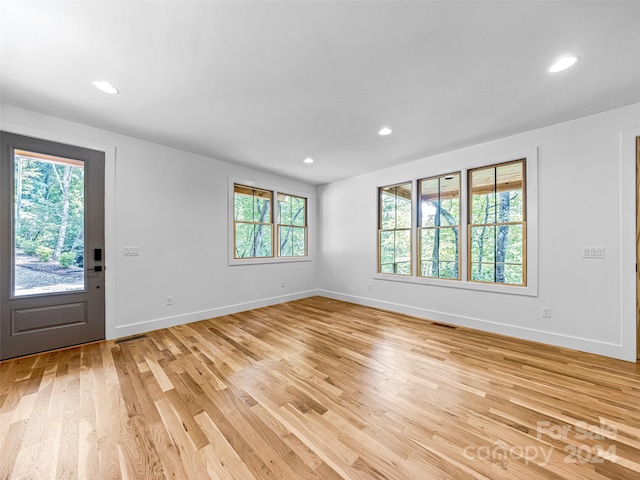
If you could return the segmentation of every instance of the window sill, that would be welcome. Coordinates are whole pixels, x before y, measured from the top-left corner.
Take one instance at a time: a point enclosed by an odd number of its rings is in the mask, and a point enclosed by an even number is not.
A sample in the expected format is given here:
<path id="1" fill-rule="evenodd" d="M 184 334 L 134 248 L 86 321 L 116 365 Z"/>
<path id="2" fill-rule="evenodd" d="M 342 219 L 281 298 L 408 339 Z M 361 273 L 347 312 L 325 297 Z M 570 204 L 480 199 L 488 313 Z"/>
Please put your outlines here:
<path id="1" fill-rule="evenodd" d="M 373 278 L 376 280 L 424 285 L 459 289 L 480 291 L 512 295 L 531 296 L 538 296 L 537 286 L 527 285 L 529 286 L 522 286 L 504 285 L 454 280 L 449 280 L 388 274 L 375 274 Z"/>
<path id="2" fill-rule="evenodd" d="M 272 264 L 292 263 L 305 262 L 310 262 L 311 258 L 308 256 L 302 256 L 298 257 L 277 257 L 259 258 L 233 259 L 229 258 L 229 266 L 245 266 L 249 265 Z"/>

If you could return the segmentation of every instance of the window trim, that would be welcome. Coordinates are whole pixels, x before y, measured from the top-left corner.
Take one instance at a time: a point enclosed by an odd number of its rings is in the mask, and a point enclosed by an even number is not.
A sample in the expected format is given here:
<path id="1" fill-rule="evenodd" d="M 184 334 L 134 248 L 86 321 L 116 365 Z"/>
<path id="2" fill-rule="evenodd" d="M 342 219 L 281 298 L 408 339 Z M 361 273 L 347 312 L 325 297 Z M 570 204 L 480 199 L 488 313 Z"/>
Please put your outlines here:
<path id="1" fill-rule="evenodd" d="M 468 190 L 467 181 L 467 171 L 475 168 L 508 162 L 518 159 L 525 159 L 525 173 L 527 193 L 527 226 L 526 230 L 527 258 L 527 286 L 518 286 L 467 281 L 467 261 L 462 261 L 461 281 L 426 277 L 380 274 L 376 271 L 372 272 L 372 278 L 376 281 L 385 281 L 434 286 L 449 288 L 533 297 L 538 296 L 538 147 L 533 147 L 529 149 L 503 152 L 488 151 L 479 155 L 474 155 L 472 159 L 453 166 L 458 168 L 442 168 L 442 173 L 459 170 L 461 174 L 461 191 L 466 195 Z M 377 216 L 378 186 L 371 193 L 376 206 L 375 212 L 376 218 L 375 224 L 376 233 L 378 227 Z M 461 226 L 467 226 L 467 208 L 461 208 Z M 461 251 L 468 252 L 467 235 L 461 235 Z M 403 183 L 391 180 L 388 184 Z M 424 176 L 439 176 L 437 170 L 434 175 Z M 466 204 L 466 197 L 460 200 Z M 414 230 L 417 222 L 414 222 Z"/>
<path id="2" fill-rule="evenodd" d="M 309 203 L 314 194 L 308 191 L 301 191 L 294 188 L 282 187 L 267 182 L 257 181 L 246 178 L 229 176 L 227 192 L 227 231 L 228 235 L 227 256 L 229 266 L 240 266 L 287 263 L 308 262 L 312 261 L 310 236 L 311 231 L 309 214 L 310 210 Z M 247 187 L 271 192 L 276 201 L 272 200 L 273 250 L 274 255 L 270 257 L 235 258 L 235 229 L 234 206 L 234 188 L 236 184 Z M 306 200 L 306 256 L 279 256 L 279 241 L 276 237 L 279 219 L 279 213 L 276 205 L 278 192 L 307 199 Z"/>

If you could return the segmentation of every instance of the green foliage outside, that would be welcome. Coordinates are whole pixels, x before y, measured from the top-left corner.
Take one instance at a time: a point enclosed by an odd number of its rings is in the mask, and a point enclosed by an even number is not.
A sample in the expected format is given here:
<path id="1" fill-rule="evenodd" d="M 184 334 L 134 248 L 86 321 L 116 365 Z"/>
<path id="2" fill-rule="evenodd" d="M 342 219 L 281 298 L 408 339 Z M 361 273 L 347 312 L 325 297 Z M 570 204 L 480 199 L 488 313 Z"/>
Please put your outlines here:
<path id="1" fill-rule="evenodd" d="M 73 264 L 75 260 L 75 255 L 71 252 L 64 252 L 59 256 L 58 261 L 61 267 L 64 268 L 68 268 Z"/>
<path id="2" fill-rule="evenodd" d="M 15 212 L 15 244 L 25 255 L 36 256 L 42 261 L 58 260 L 66 252 L 70 253 L 72 260 L 69 265 L 83 266 L 84 236 L 84 172 L 83 167 L 16 155 L 14 164 L 15 192 L 14 200 Z M 63 262 L 68 263 L 69 254 Z"/>
<path id="3" fill-rule="evenodd" d="M 36 250 L 39 246 L 37 242 L 36 241 L 28 240 L 24 240 L 20 241 L 19 239 L 16 239 L 18 246 L 22 246 L 22 247 L 24 254 L 31 256 L 35 256 L 36 254 Z"/>
<path id="4" fill-rule="evenodd" d="M 51 248 L 41 245 L 36 248 L 36 253 L 38 257 L 41 262 L 48 262 L 51 258 L 53 253 L 53 249 L 51 249 Z"/>

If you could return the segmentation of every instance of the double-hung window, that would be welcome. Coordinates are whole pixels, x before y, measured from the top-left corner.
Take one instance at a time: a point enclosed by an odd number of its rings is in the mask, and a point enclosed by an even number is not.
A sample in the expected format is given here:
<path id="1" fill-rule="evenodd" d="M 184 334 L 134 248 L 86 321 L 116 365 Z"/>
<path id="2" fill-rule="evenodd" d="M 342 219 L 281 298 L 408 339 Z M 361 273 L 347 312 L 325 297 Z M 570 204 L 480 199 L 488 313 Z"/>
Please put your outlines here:
<path id="1" fill-rule="evenodd" d="M 412 271 L 411 253 L 412 249 L 411 235 L 412 211 L 412 181 L 401 184 L 379 188 L 379 210 L 378 220 L 379 228 L 378 243 L 379 273 L 389 273 L 403 275 L 411 275 Z"/>
<path id="2" fill-rule="evenodd" d="M 516 285 L 524 286 L 526 282 L 526 217 L 525 160 L 518 160 L 496 165 L 469 170 L 468 175 L 469 195 L 468 228 L 469 250 L 468 281 Z"/>
<path id="3" fill-rule="evenodd" d="M 272 204 L 273 192 L 236 184 L 234 188 L 234 241 L 235 247 L 234 258 L 256 258 L 273 257 L 273 217 Z"/>
<path id="4" fill-rule="evenodd" d="M 307 199 L 302 197 L 282 193 L 278 193 L 278 208 L 279 216 L 278 225 L 279 255 L 283 257 L 294 257 L 305 256 L 307 253 Z"/>
<path id="5" fill-rule="evenodd" d="M 460 279 L 460 172 L 418 180 L 419 190 L 418 220 L 419 260 L 419 268 L 418 275 L 424 277 L 455 279 Z"/>
<path id="6" fill-rule="evenodd" d="M 531 295 L 537 294 L 536 239 L 537 197 L 535 193 L 537 178 L 537 153 L 531 150 L 525 157 L 500 163 L 483 165 L 474 159 L 467 169 L 378 188 L 378 273 L 385 275 L 378 278 L 404 282 L 472 289 Z M 529 199 L 527 192 L 527 182 L 532 184 Z M 527 266 L 528 239 L 529 243 L 529 270 Z M 532 223 L 527 226 L 528 210 Z"/>
<path id="7" fill-rule="evenodd" d="M 307 198 L 301 196 L 234 183 L 233 188 L 233 260 L 248 260 L 253 259 L 259 263 L 282 260 L 289 261 L 301 260 L 308 255 L 308 211 Z"/>

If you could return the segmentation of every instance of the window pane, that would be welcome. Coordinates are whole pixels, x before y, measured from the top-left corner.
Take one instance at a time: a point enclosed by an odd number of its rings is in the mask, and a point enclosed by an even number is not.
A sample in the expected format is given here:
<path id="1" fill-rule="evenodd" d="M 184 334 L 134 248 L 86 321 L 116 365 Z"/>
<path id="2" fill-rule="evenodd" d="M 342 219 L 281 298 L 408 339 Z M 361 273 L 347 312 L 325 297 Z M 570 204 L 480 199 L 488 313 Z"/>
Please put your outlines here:
<path id="1" fill-rule="evenodd" d="M 268 257 L 272 256 L 272 225 L 244 223 L 236 223 L 236 258 L 264 257 Z"/>
<path id="2" fill-rule="evenodd" d="M 273 255 L 272 248 L 272 225 L 267 225 L 257 224 L 255 227 L 255 239 L 254 237 L 256 255 L 254 256 L 261 257 L 269 257 Z"/>
<path id="3" fill-rule="evenodd" d="M 306 228 L 293 228 L 293 235 L 292 256 L 306 256 Z"/>
<path id="4" fill-rule="evenodd" d="M 447 278 L 459 278 L 458 252 L 458 228 L 426 228 L 420 230 L 420 276 Z"/>
<path id="5" fill-rule="evenodd" d="M 497 197 L 498 208 L 497 217 L 497 222 L 515 222 L 523 220 L 523 205 L 522 201 L 523 179 L 524 175 L 523 170 L 524 166 L 524 162 L 516 162 L 496 167 Z"/>
<path id="6" fill-rule="evenodd" d="M 408 192 L 409 198 L 401 197 L 397 197 L 397 228 L 411 228 L 411 194 L 410 187 Z"/>
<path id="7" fill-rule="evenodd" d="M 265 190 L 257 189 L 236 184 L 234 187 L 234 218 L 236 221 L 249 222 L 260 222 L 271 223 L 271 198 L 272 192 Z"/>
<path id="8" fill-rule="evenodd" d="M 380 224 L 379 241 L 379 260 L 381 273 L 392 273 L 411 274 L 411 223 L 412 211 L 411 192 L 412 184 L 409 182 L 404 184 L 379 188 L 379 220 Z"/>
<path id="9" fill-rule="evenodd" d="M 425 179 L 420 181 L 420 227 L 425 227 L 455 225 L 459 224 L 460 173 L 456 173 L 434 178 Z"/>
<path id="10" fill-rule="evenodd" d="M 523 229 L 522 225 L 499 225 L 497 228 L 496 241 L 496 262 L 522 263 L 524 239 L 523 238 Z"/>
<path id="11" fill-rule="evenodd" d="M 420 256 L 423 262 L 433 259 L 435 257 L 437 260 L 437 248 L 434 253 L 435 238 L 436 234 L 436 229 L 421 229 L 420 232 Z"/>
<path id="12" fill-rule="evenodd" d="M 393 264 L 395 257 L 395 238 L 394 231 L 393 230 L 389 231 L 380 231 L 380 263 L 384 265 L 385 264 Z"/>
<path id="13" fill-rule="evenodd" d="M 438 230 L 440 235 L 439 244 L 439 261 L 450 261 L 457 262 L 458 254 L 458 228 L 442 228 Z"/>
<path id="14" fill-rule="evenodd" d="M 410 230 L 404 230 L 402 231 L 395 231 L 395 259 L 394 259 L 396 263 L 406 263 L 410 264 L 411 252 Z"/>
<path id="15" fill-rule="evenodd" d="M 458 173 L 445 176 L 440 179 L 440 192 L 441 212 L 440 225 L 444 226 L 451 225 L 459 225 L 460 186 L 460 174 Z"/>
<path id="16" fill-rule="evenodd" d="M 85 200 L 84 177 L 84 161 L 44 155 L 20 150 L 14 150 L 14 236 L 13 295 L 18 296 L 80 291 L 85 289 L 84 251 L 84 205 Z"/>
<path id="17" fill-rule="evenodd" d="M 410 275 L 411 271 L 411 263 L 408 261 L 404 262 L 397 263 L 396 267 L 396 271 L 395 273 L 403 275 Z"/>
<path id="18" fill-rule="evenodd" d="M 439 202 L 439 178 L 433 178 L 420 181 L 421 205 L 421 227 L 438 226 L 440 221 L 438 214 Z"/>
<path id="19" fill-rule="evenodd" d="M 254 222 L 271 223 L 271 203 L 270 198 L 266 198 L 261 196 L 254 196 L 253 219 Z"/>
<path id="20" fill-rule="evenodd" d="M 235 184 L 234 189 L 234 218 L 236 223 L 235 228 L 235 258 L 273 257 L 273 247 L 272 202 L 273 192 Z M 282 205 L 278 196 L 278 208 Z"/>
<path id="21" fill-rule="evenodd" d="M 420 275 L 423 276 L 428 277 L 432 277 L 436 275 L 438 270 L 437 266 L 437 262 L 429 261 L 423 261 L 421 264 L 421 268 Z"/>
<path id="22" fill-rule="evenodd" d="M 421 210 L 421 227 L 432 227 L 438 225 L 438 201 L 423 201 L 420 206 Z"/>
<path id="23" fill-rule="evenodd" d="M 470 215 L 472 224 L 480 224 L 495 223 L 496 219 L 495 173 L 495 167 L 488 167 L 490 168 L 479 169 L 472 171 L 470 176 L 471 194 L 471 210 Z"/>
<path id="24" fill-rule="evenodd" d="M 387 230 L 396 228 L 396 196 L 387 189 L 382 189 L 380 201 L 381 201 L 381 214 L 380 218 L 381 224 L 380 229 Z"/>
<path id="25" fill-rule="evenodd" d="M 306 255 L 306 229 L 286 226 L 280 226 L 280 256 L 302 256 Z"/>
<path id="26" fill-rule="evenodd" d="M 507 244 L 505 261 L 508 263 L 521 264 L 523 263 L 523 248 L 524 242 L 522 225 L 509 225 L 509 232 Z"/>
<path id="27" fill-rule="evenodd" d="M 524 186 L 525 178 L 525 160 L 519 160 L 471 171 L 469 176 L 471 201 L 469 215 L 471 227 L 470 249 L 471 253 L 469 279 L 474 280 L 524 285 L 523 277 L 525 258 L 525 235 L 526 203 Z M 489 279 L 489 264 L 494 264 L 490 269 L 494 277 L 493 281 Z"/>
<path id="28" fill-rule="evenodd" d="M 440 261 L 439 264 L 439 277 L 443 278 L 458 279 L 458 262 Z"/>
<path id="29" fill-rule="evenodd" d="M 280 219 L 280 224 L 286 225 L 290 225 L 292 216 L 291 212 L 291 208 L 292 204 L 291 199 L 288 195 L 278 194 L 278 204 Z"/>
<path id="30" fill-rule="evenodd" d="M 495 263 L 471 263 L 471 276 L 472 280 L 477 281 L 490 282 L 494 282 L 495 276 Z"/>
<path id="31" fill-rule="evenodd" d="M 235 241 L 236 245 L 236 258 L 242 258 L 253 257 L 254 224 L 242 223 L 236 223 Z"/>
<path id="32" fill-rule="evenodd" d="M 471 227 L 471 262 L 495 262 L 495 227 L 483 226 L 479 227 Z"/>
<path id="33" fill-rule="evenodd" d="M 524 285 L 523 270 L 522 265 L 513 265 L 505 264 L 504 267 L 504 281 L 499 283 L 511 284 L 516 285 Z M 499 263 L 496 267 L 500 267 Z"/>
<path id="34" fill-rule="evenodd" d="M 411 228 L 411 183 L 402 184 L 402 185 L 380 188 L 380 201 L 381 205 L 380 220 L 380 228 L 384 230 L 399 228 Z"/>
<path id="35" fill-rule="evenodd" d="M 291 205 L 292 225 L 299 226 L 303 227 L 306 226 L 306 199 L 299 197 L 291 197 Z"/>
<path id="36" fill-rule="evenodd" d="M 278 195 L 279 223 L 283 225 L 306 226 L 306 198 L 279 193 Z"/>
<path id="37" fill-rule="evenodd" d="M 385 264 L 382 264 L 381 267 L 381 273 L 395 273 L 394 271 L 394 267 L 393 263 L 389 263 Z"/>
<path id="38" fill-rule="evenodd" d="M 280 256 L 291 256 L 293 253 L 293 228 L 285 226 L 280 226 L 280 237 L 279 241 L 280 245 Z"/>
<path id="39" fill-rule="evenodd" d="M 286 194 L 278 192 L 279 226 L 280 224 L 279 233 L 280 256 L 303 256 L 307 255 L 306 248 L 306 198 Z"/>
<path id="40" fill-rule="evenodd" d="M 247 195 L 235 192 L 234 197 L 234 218 L 236 221 L 249 222 L 253 220 L 253 199 L 252 195 Z"/>

